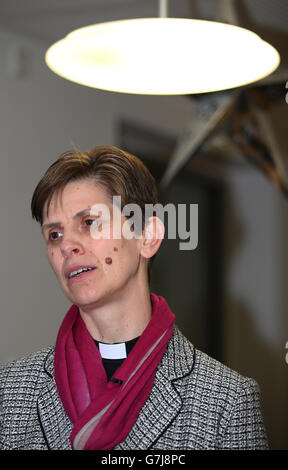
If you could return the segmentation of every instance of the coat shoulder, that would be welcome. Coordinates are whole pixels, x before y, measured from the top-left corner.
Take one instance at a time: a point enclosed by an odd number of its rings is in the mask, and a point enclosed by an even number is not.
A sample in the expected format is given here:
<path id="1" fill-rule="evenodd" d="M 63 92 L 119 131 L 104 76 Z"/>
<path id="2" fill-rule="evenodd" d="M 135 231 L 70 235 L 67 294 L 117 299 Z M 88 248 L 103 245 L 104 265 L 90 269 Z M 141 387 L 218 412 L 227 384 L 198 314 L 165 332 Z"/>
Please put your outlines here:
<path id="1" fill-rule="evenodd" d="M 175 333 L 175 338 L 177 343 L 180 347 L 181 362 L 185 359 L 190 365 L 189 371 L 186 375 L 191 378 L 195 377 L 198 383 L 202 381 L 204 384 L 204 377 L 205 379 L 205 385 L 207 388 L 216 387 L 223 387 L 227 389 L 232 388 L 241 388 L 246 385 L 251 386 L 251 384 L 256 384 L 255 380 L 249 377 L 242 375 L 225 364 L 194 347 L 194 345 L 185 337 L 181 331 L 177 329 Z"/>
<path id="2" fill-rule="evenodd" d="M 10 383 L 14 387 L 18 385 L 19 387 L 24 384 L 33 383 L 39 383 L 39 378 L 45 369 L 45 365 L 50 357 L 53 362 L 54 351 L 54 347 L 50 346 L 21 358 L 15 360 L 0 367 L 0 386 L 1 392 L 5 389 L 9 388 Z"/>
<path id="3" fill-rule="evenodd" d="M 209 403 L 214 411 L 217 410 L 222 421 L 223 425 L 230 420 L 232 415 L 236 413 L 237 409 L 255 408 L 259 418 L 261 405 L 261 394 L 259 386 L 255 379 L 241 374 L 219 361 L 194 347 L 191 343 L 182 333 L 178 331 L 177 335 L 185 345 L 185 348 L 182 347 L 182 362 L 184 359 L 183 351 L 190 352 L 191 357 L 187 360 L 190 366 L 189 371 L 186 375 L 181 378 L 174 381 L 176 387 L 186 402 L 198 403 L 199 407 L 203 406 L 203 403 Z"/>
<path id="4" fill-rule="evenodd" d="M 0 450 L 41 450 L 69 448 L 69 439 L 70 423 L 66 415 L 59 397 L 53 375 L 54 363 L 54 347 L 49 347 L 7 364 L 0 369 Z"/>
<path id="5" fill-rule="evenodd" d="M 173 448 L 192 449 L 268 449 L 266 433 L 261 412 L 260 391 L 257 382 L 252 378 L 244 376 L 212 357 L 194 347 L 192 343 L 176 328 L 167 351 L 168 357 L 165 363 L 172 364 L 176 371 L 174 375 L 169 371 L 169 376 L 172 380 L 173 386 L 179 395 L 182 405 L 179 413 L 172 424 L 155 444 L 155 448 L 166 448 L 168 441 L 172 443 Z M 183 434 L 183 429 L 187 430 L 186 438 Z"/>

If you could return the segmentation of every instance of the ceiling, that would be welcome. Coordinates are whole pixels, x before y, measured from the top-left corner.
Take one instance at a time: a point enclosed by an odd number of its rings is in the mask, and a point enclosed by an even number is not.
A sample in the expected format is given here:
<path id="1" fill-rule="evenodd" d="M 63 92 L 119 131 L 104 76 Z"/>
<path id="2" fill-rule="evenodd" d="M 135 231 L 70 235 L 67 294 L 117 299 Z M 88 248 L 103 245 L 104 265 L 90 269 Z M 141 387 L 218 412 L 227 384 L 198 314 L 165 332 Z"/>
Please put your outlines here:
<path id="1" fill-rule="evenodd" d="M 60 0 L 1 0 L 0 5 L 0 23 L 3 27 L 42 39 L 52 41 L 62 36 L 73 28 L 88 24 L 111 20 L 158 15 L 158 0 Z M 263 28 L 274 29 L 279 32 L 288 33 L 288 0 L 176 0 L 170 0 L 168 4 L 169 16 L 174 16 L 215 19 L 223 6 L 231 4 L 236 6 L 241 22 Z"/>
<path id="2" fill-rule="evenodd" d="M 94 23 L 140 17 L 158 16 L 158 0 L 34 0 L 0 0 L 0 27 L 38 41 L 48 46 L 74 29 Z M 278 74 L 284 69 L 284 81 L 288 67 L 288 0 L 173 0 L 168 1 L 168 16 L 175 17 L 212 19 L 219 19 L 252 29 L 277 48 L 281 56 L 281 64 Z M 232 6 L 236 6 L 235 11 L 230 12 Z"/>

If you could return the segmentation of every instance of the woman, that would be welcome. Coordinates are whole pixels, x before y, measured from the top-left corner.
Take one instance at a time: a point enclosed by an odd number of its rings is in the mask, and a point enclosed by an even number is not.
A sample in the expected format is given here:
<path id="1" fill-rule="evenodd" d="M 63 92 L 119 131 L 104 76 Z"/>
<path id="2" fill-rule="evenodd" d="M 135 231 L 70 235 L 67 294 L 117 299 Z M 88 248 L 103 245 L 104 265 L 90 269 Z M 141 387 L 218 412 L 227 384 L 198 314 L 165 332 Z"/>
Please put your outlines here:
<path id="1" fill-rule="evenodd" d="M 256 382 L 240 375 L 194 348 L 175 326 L 175 317 L 164 298 L 151 293 L 149 287 L 149 264 L 159 249 L 164 235 L 164 224 L 154 215 L 145 220 L 145 205 L 157 203 L 157 193 L 153 177 L 139 159 L 115 147 L 97 147 L 89 152 L 67 152 L 51 165 L 35 189 L 31 203 L 32 215 L 40 224 L 46 242 L 48 259 L 63 291 L 72 304 L 65 316 L 57 336 L 56 345 L 1 368 L 1 422 L 0 449 L 76 449 L 92 450 L 121 449 L 182 450 L 197 449 L 267 449 L 267 442 L 260 408 L 259 391 Z M 123 208 L 132 203 L 141 208 L 142 222 L 123 214 Z M 113 196 L 120 197 L 121 205 L 114 204 Z"/>

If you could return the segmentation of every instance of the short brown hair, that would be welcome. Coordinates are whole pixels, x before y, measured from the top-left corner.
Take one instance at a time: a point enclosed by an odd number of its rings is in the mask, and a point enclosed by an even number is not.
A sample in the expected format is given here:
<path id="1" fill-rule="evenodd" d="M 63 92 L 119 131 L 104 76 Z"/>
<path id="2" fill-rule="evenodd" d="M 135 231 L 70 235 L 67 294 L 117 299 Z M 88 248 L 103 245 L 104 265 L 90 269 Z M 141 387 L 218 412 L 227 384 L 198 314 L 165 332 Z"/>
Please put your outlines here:
<path id="1" fill-rule="evenodd" d="M 157 190 L 154 178 L 141 160 L 135 156 L 114 146 L 98 146 L 90 151 L 68 151 L 61 155 L 47 170 L 35 189 L 32 197 L 31 206 L 32 217 L 42 225 L 43 221 L 43 212 L 45 203 L 47 202 L 47 215 L 52 196 L 55 192 L 62 191 L 68 182 L 72 181 L 81 180 L 92 179 L 106 190 L 108 197 L 112 197 L 120 194 L 121 198 L 122 209 L 126 204 L 133 203 L 139 205 L 142 211 L 142 220 L 145 224 L 144 218 L 145 212 L 145 204 L 156 204 L 158 199 L 157 194 Z"/>

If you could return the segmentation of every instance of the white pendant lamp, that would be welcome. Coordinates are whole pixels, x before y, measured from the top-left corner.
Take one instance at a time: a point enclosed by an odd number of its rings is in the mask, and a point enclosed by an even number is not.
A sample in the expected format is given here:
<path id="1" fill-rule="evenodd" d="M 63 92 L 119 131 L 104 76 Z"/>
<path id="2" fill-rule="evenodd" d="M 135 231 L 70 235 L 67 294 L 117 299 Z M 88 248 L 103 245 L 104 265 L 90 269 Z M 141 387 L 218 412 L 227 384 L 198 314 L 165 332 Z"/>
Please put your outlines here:
<path id="1" fill-rule="evenodd" d="M 174 95 L 210 92 L 238 87 L 261 79 L 273 72 L 280 64 L 280 57 L 276 49 L 249 30 L 228 24 L 210 21 L 161 17 L 116 21 L 92 25 L 75 30 L 51 46 L 46 53 L 45 60 L 51 70 L 65 79 L 90 87 L 117 92 L 156 95 Z"/>

